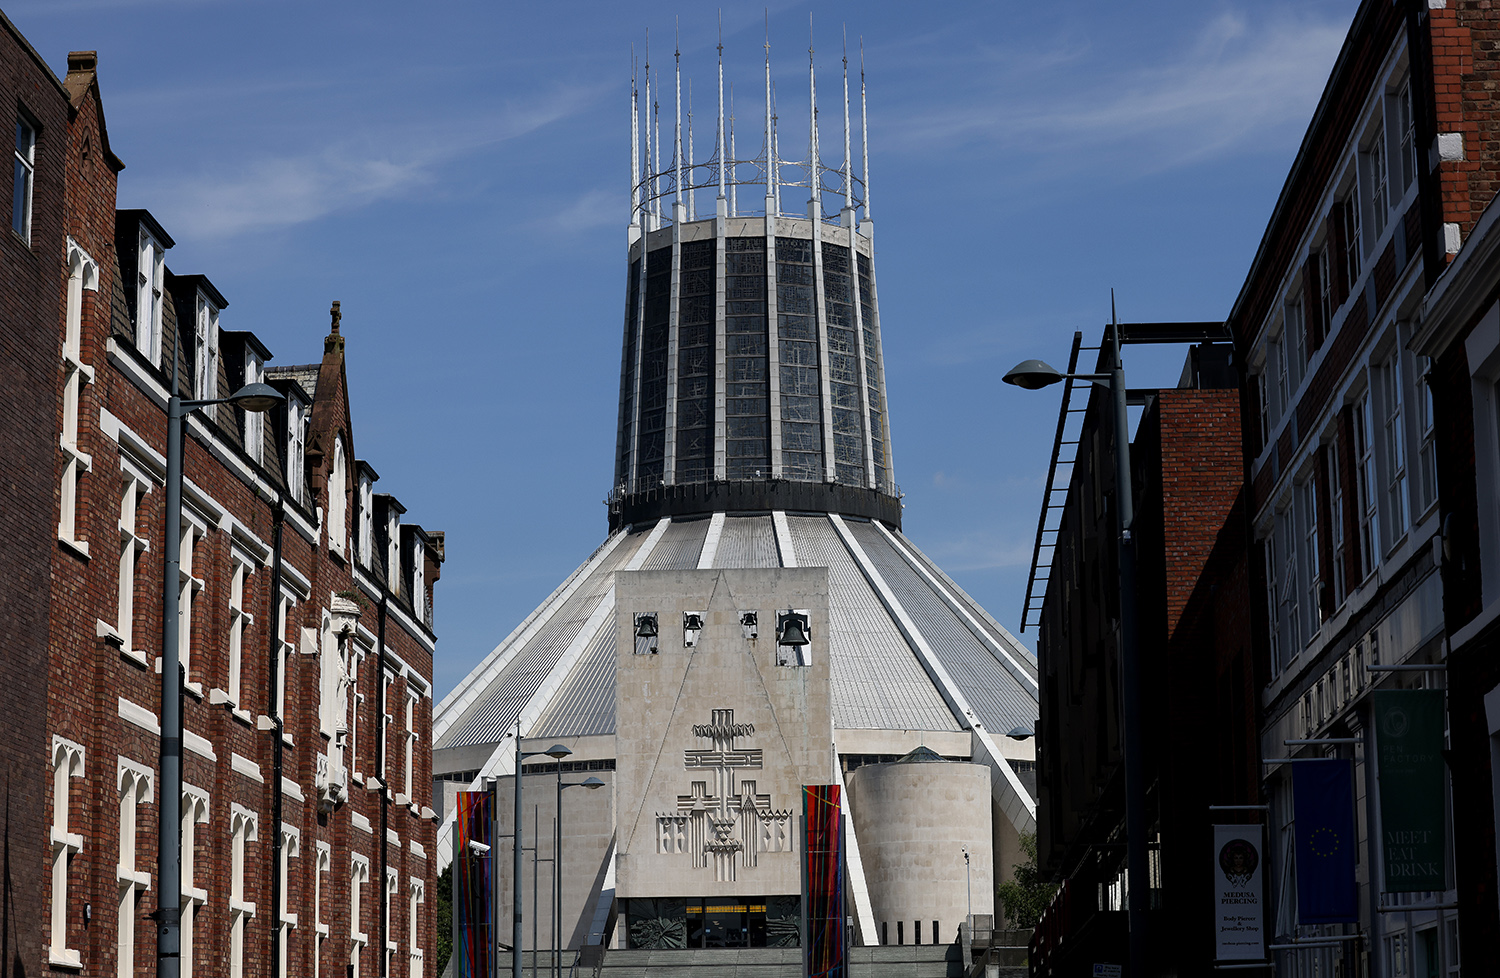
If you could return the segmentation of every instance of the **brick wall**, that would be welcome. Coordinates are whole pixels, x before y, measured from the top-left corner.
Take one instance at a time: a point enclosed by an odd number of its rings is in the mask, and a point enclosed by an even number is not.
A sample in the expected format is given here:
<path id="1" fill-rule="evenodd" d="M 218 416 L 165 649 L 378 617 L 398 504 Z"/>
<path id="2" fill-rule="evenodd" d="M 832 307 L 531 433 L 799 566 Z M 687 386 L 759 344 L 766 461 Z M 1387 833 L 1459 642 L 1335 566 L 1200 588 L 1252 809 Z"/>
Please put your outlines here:
<path id="1" fill-rule="evenodd" d="M 0 388 L 6 398 L 6 423 L 0 426 L 4 503 L 0 507 L 0 562 L 6 580 L 0 596 L 0 754 L 5 778 L 0 816 L 6 886 L 0 898 L 0 969 L 16 974 L 36 974 L 41 970 L 42 936 L 31 909 L 40 904 L 50 845 L 38 832 L 47 794 L 46 739 L 34 720 L 45 713 L 50 564 L 56 539 L 54 457 L 57 451 L 56 409 L 59 387 L 59 284 L 62 278 L 64 159 L 68 149 L 67 100 L 57 81 L 11 24 L 0 14 L 0 92 L 8 112 L 24 111 L 37 131 L 30 240 L 22 239 L 10 226 L 12 182 L 4 181 L 6 228 L 0 231 Z M 16 118 L 3 120 L 13 135 Z"/>
<path id="2" fill-rule="evenodd" d="M 200 975 L 229 972 L 232 806 L 241 806 L 259 819 L 257 836 L 245 849 L 244 902 L 256 905 L 245 925 L 245 975 L 273 975 L 271 896 L 279 833 L 272 812 L 279 794 L 282 823 L 301 837 L 298 854 L 288 862 L 287 911 L 297 916 L 286 947 L 291 974 L 344 974 L 356 929 L 368 935 L 361 973 L 379 974 L 382 853 L 398 880 L 387 937 L 398 945 L 391 976 L 409 975 L 408 906 L 412 878 L 424 885 L 419 944 L 433 971 L 436 827 L 423 810 L 430 808 L 431 675 L 434 637 L 398 596 L 386 601 L 380 577 L 331 552 L 325 527 L 329 455 L 309 453 L 304 501 L 286 500 L 281 544 L 284 592 L 295 594 L 284 634 L 274 634 L 279 599 L 271 586 L 277 496 L 285 494 L 284 444 L 254 463 L 240 448 L 239 418 L 228 408 L 211 417 L 202 411 L 187 426 L 184 513 L 202 530 L 192 553 L 193 617 L 182 628 L 190 637 L 183 782 L 208 794 L 208 821 L 196 826 L 192 885 L 208 895 L 194 913 L 193 965 Z M 116 251 L 116 160 L 110 152 L 92 57 L 72 56 L 57 130 L 69 147 L 65 194 L 60 171 L 50 275 L 37 307 L 47 311 L 38 441 L 45 453 L 24 471 L 35 474 L 47 496 L 40 544 L 43 609 L 49 556 L 52 575 L 50 633 L 44 621 L 28 668 L 6 683 L 7 695 L 33 695 L 35 708 L 7 715 L 46 718 L 44 735 L 32 735 L 26 823 L 11 853 L 32 852 L 27 939 L 35 953 L 26 973 L 78 974 L 45 965 L 52 892 L 40 870 L 51 847 L 46 744 L 55 735 L 83 746 L 85 776 L 69 781 L 69 831 L 83 838 L 69 864 L 65 947 L 78 952 L 84 974 L 115 973 L 122 914 L 117 873 L 122 805 L 117 777 L 121 757 L 153 773 L 151 799 L 140 805 L 134 843 L 138 870 L 150 871 L 152 885 L 125 903 L 135 925 L 134 970 L 153 970 L 167 374 L 134 350 L 127 292 Z M 80 358 L 94 372 L 79 401 L 79 449 L 92 458 L 79 484 L 76 546 L 54 545 L 60 420 L 57 374 L 65 284 L 62 227 L 99 263 L 98 290 L 84 292 Z M 319 721 L 328 670 L 340 647 L 324 640 L 326 614 L 336 593 L 361 594 L 365 609 L 353 644 L 356 680 L 342 726 L 356 728 L 362 783 L 350 783 L 347 801 L 321 811 L 317 786 L 318 759 L 334 744 Z M 372 790 L 379 722 L 378 634 L 383 604 L 385 642 L 394 678 L 388 766 L 397 790 L 403 787 L 404 698 L 409 687 L 420 695 L 411 806 L 396 805 L 389 792 Z M 342 341 L 336 330 L 325 343 L 313 411 L 324 435 L 344 441 L 350 472 L 355 470 Z M 121 566 L 121 501 L 126 471 L 143 481 L 135 534 L 145 541 L 134 562 L 134 615 L 126 634 L 115 635 Z M 278 747 L 259 719 L 273 712 L 272 643 L 292 642 L 285 673 L 283 782 L 273 778 Z M 234 555 L 247 562 L 239 705 L 228 702 Z M 368 858 L 372 879 L 363 888 L 357 928 L 350 924 L 350 869 L 353 854 Z M 175 358 L 178 316 L 189 323 L 195 311 L 166 295 L 163 363 Z M 331 851 L 331 868 L 317 877 L 319 842 Z M 393 842 L 380 838 L 383 812 Z M 316 934 L 319 919 L 328 926 L 326 938 Z"/>

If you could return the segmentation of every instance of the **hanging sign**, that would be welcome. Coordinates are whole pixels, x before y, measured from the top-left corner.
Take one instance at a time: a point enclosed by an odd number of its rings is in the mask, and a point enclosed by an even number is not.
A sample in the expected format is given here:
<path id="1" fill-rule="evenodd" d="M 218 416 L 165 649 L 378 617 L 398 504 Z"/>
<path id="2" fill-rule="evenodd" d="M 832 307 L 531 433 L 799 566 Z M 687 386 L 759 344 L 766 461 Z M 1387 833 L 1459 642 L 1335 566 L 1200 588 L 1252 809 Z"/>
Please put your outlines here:
<path id="1" fill-rule="evenodd" d="M 1214 891 L 1216 930 L 1216 961 L 1265 960 L 1263 884 L 1263 833 L 1260 825 L 1215 825 L 1214 829 Z"/>
<path id="2" fill-rule="evenodd" d="M 1301 925 L 1358 921 L 1355 878 L 1356 864 L 1356 845 L 1351 761 L 1337 759 L 1300 762 L 1293 766 L 1293 793 L 1296 849 L 1295 853 L 1298 921 Z"/>
<path id="3" fill-rule="evenodd" d="M 1441 752 L 1443 747 L 1444 693 L 1440 690 L 1397 690 L 1372 693 L 1376 736 L 1385 890 L 1389 892 L 1437 891 L 1447 889 L 1445 851 L 1446 837 L 1444 761 Z"/>

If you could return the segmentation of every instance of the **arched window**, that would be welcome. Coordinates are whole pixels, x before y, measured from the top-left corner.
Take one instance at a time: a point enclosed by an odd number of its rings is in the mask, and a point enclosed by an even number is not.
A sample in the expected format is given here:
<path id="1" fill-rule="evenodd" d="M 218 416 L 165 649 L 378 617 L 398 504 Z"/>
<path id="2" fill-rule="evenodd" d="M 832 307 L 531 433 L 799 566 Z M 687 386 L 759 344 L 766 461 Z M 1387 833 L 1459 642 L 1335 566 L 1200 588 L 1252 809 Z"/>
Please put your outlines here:
<path id="1" fill-rule="evenodd" d="M 347 495 L 348 489 L 347 466 L 342 440 L 336 440 L 334 458 L 328 486 L 328 531 L 329 547 L 331 551 L 341 556 L 345 555 L 348 535 L 347 520 Z"/>

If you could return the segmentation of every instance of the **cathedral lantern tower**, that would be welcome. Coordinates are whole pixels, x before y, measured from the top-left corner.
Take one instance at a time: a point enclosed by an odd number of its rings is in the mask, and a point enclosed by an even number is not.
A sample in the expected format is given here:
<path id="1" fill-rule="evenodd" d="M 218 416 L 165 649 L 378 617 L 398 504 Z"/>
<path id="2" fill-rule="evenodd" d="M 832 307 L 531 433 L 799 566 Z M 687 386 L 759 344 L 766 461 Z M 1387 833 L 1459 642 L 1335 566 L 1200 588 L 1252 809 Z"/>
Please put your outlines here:
<path id="1" fill-rule="evenodd" d="M 697 511 L 794 510 L 844 513 L 900 524 L 900 502 L 891 464 L 866 162 L 853 166 L 847 58 L 843 66 L 843 152 L 839 166 L 828 166 L 820 153 L 816 82 L 810 54 L 807 156 L 783 159 L 767 49 L 764 123 L 751 138 L 760 150 L 740 159 L 722 99 L 722 50 L 719 67 L 720 95 L 712 153 L 702 162 L 694 161 L 691 109 L 684 129 L 679 98 L 666 156 L 660 153 L 662 122 L 648 62 L 642 89 L 632 89 L 632 203 L 614 490 L 610 497 L 611 526 Z M 674 90 L 681 95 L 679 57 L 674 54 Z M 859 115 L 865 116 L 862 71 Z"/>

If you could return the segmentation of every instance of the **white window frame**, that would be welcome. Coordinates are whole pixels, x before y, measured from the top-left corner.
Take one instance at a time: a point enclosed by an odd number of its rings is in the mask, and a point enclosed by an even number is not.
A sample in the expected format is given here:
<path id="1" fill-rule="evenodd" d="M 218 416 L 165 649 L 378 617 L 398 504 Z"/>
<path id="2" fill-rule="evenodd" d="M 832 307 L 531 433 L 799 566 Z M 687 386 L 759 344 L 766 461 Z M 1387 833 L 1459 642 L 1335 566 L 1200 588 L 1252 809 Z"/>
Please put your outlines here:
<path id="1" fill-rule="evenodd" d="M 332 466 L 327 488 L 328 498 L 328 544 L 330 551 L 344 558 L 347 553 L 348 527 L 348 482 L 347 461 L 342 439 L 336 437 Z"/>
<path id="2" fill-rule="evenodd" d="M 358 550 L 360 563 L 368 569 L 373 567 L 373 480 L 362 472 L 359 482 L 359 525 Z"/>
<path id="3" fill-rule="evenodd" d="M 81 451 L 79 444 L 80 416 L 83 385 L 93 382 L 94 370 L 81 360 L 83 292 L 98 290 L 98 266 L 70 236 L 67 240 L 67 259 L 69 275 L 67 284 L 64 339 L 61 358 L 63 375 L 62 399 L 63 415 L 59 443 L 64 459 L 60 488 L 58 539 L 77 552 L 88 556 L 88 545 L 77 536 L 77 503 L 79 486 L 84 473 L 92 471 L 92 458 Z"/>
<path id="4" fill-rule="evenodd" d="M 1385 501 L 1387 551 L 1394 549 L 1405 537 L 1411 525 L 1411 504 L 1409 492 L 1407 435 L 1404 406 L 1406 401 L 1405 374 L 1402 352 L 1398 344 L 1376 367 L 1374 372 L 1379 381 L 1380 439 L 1380 453 L 1381 484 Z"/>
<path id="5" fill-rule="evenodd" d="M 306 503 L 305 494 L 305 440 L 308 421 L 308 412 L 306 407 L 296 396 L 288 397 L 287 408 L 287 423 L 286 468 L 287 482 L 291 496 L 300 503 Z"/>
<path id="6" fill-rule="evenodd" d="M 1364 243 L 1362 239 L 1362 197 L 1357 179 L 1351 185 L 1345 195 L 1341 197 L 1345 240 L 1345 254 L 1341 256 L 1344 262 L 1350 296 L 1357 294 L 1356 286 L 1363 266 Z"/>
<path id="7" fill-rule="evenodd" d="M 1369 227 L 1372 243 L 1379 239 L 1386 225 L 1391 204 L 1387 142 L 1384 115 L 1376 115 L 1372 124 L 1373 132 L 1369 144 L 1360 154 L 1364 164 L 1363 173 L 1368 182 L 1369 192 L 1366 196 L 1370 207 Z"/>
<path id="8" fill-rule="evenodd" d="M 414 785 L 414 762 L 417 755 L 415 748 L 419 738 L 416 724 L 420 695 L 408 681 L 405 695 L 404 776 L 404 786 L 402 794 L 407 798 L 406 804 L 412 804 Z"/>
<path id="9" fill-rule="evenodd" d="M 52 739 L 51 756 L 53 784 L 52 818 L 50 838 L 51 844 L 50 937 L 48 959 L 51 964 L 75 969 L 81 966 L 81 952 L 67 946 L 68 900 L 70 868 L 73 857 L 82 852 L 84 845 L 82 834 L 70 832 L 71 780 L 85 778 L 86 749 L 76 742 L 54 735 Z"/>
<path id="10" fill-rule="evenodd" d="M 243 411 L 243 435 L 245 451 L 255 463 L 263 463 L 264 455 L 264 427 L 265 415 L 259 412 Z M 245 384 L 263 382 L 263 364 L 258 353 L 247 347 L 245 363 Z"/>
<path id="11" fill-rule="evenodd" d="M 135 966 L 137 903 L 140 894 L 150 889 L 151 875 L 149 870 L 137 870 L 139 807 L 152 802 L 154 777 L 151 768 L 125 757 L 119 757 L 117 763 L 117 780 L 119 815 L 119 846 L 116 872 L 118 899 L 117 975 L 121 978 L 134 978 Z"/>
<path id="12" fill-rule="evenodd" d="M 1277 549 L 1278 539 L 1273 515 L 1270 528 L 1263 541 L 1265 560 L 1266 588 L 1265 593 L 1267 604 L 1270 662 L 1271 676 L 1279 675 L 1283 667 L 1282 640 L 1280 625 L 1280 580 Z"/>
<path id="13" fill-rule="evenodd" d="M 1346 549 L 1344 521 L 1344 496 L 1341 476 L 1342 472 L 1341 457 L 1338 440 L 1335 436 L 1327 445 L 1328 481 L 1328 506 L 1330 530 L 1330 540 L 1332 604 L 1335 609 L 1342 606 L 1347 596 L 1344 564 Z"/>
<path id="14" fill-rule="evenodd" d="M 1375 455 L 1374 407 L 1368 387 L 1356 397 L 1351 408 L 1351 417 L 1354 439 L 1354 459 L 1356 474 L 1356 508 L 1359 531 L 1361 582 L 1377 571 L 1384 553 L 1381 544 L 1380 514 L 1377 488 L 1379 484 Z"/>
<path id="15" fill-rule="evenodd" d="M 235 710 L 243 710 L 244 686 L 245 639 L 255 618 L 247 609 L 253 590 L 252 576 L 255 570 L 254 563 L 231 547 L 231 583 L 229 599 L 229 652 L 226 696 L 228 704 Z"/>
<path id="16" fill-rule="evenodd" d="M 38 127 L 24 112 L 18 112 L 16 119 L 16 136 L 14 148 L 13 210 L 12 229 L 29 246 L 31 242 L 32 212 L 35 171 L 35 155 Z"/>
<path id="17" fill-rule="evenodd" d="M 1396 128 L 1397 150 L 1401 163 L 1401 186 L 1403 193 L 1411 186 L 1415 179 L 1417 167 L 1414 119 L 1411 96 L 1411 84 L 1409 74 L 1400 84 L 1393 98 L 1396 111 Z"/>
<path id="18" fill-rule="evenodd" d="M 286 696 L 288 685 L 288 671 L 295 649 L 294 641 L 288 635 L 296 603 L 296 595 L 284 587 L 277 603 L 275 624 L 279 657 L 274 708 L 276 717 L 285 718 Z M 289 734 L 283 733 L 284 738 L 290 738 Z"/>
<path id="19" fill-rule="evenodd" d="M 409 898 L 407 923 L 409 955 L 409 978 L 424 978 L 424 952 L 420 944 L 419 907 L 425 903 L 425 881 L 415 876 L 409 876 L 408 891 Z"/>
<path id="20" fill-rule="evenodd" d="M 384 969 L 383 974 L 388 976 L 392 974 L 392 965 L 399 949 L 396 930 L 393 925 L 392 902 L 400 890 L 399 871 L 394 867 L 387 867 L 382 902 L 382 912 L 385 925 L 386 943 L 384 951 Z"/>
<path id="21" fill-rule="evenodd" d="M 319 841 L 316 845 L 314 879 L 313 910 L 315 944 L 314 953 L 313 978 L 319 978 L 321 963 L 321 951 L 323 943 L 331 934 L 330 925 L 322 919 L 324 885 L 323 878 L 325 874 L 330 874 L 332 865 L 331 843 Z"/>
<path id="22" fill-rule="evenodd" d="M 256 916 L 256 904 L 245 899 L 246 870 L 245 865 L 249 841 L 258 841 L 258 815 L 243 806 L 231 804 L 231 862 L 229 907 L 231 918 L 229 956 L 229 978 L 243 978 L 245 962 L 245 939 L 248 920 Z"/>
<path id="23" fill-rule="evenodd" d="M 1419 517 L 1437 503 L 1438 495 L 1435 443 L 1434 398 L 1432 388 L 1432 363 L 1430 357 L 1416 357 L 1416 389 L 1413 403 L 1416 410 L 1416 428 L 1418 445 L 1417 460 L 1417 486 L 1416 503 L 1413 507 L 1414 513 Z"/>
<path id="24" fill-rule="evenodd" d="M 1308 477 L 1294 488 L 1299 537 L 1298 544 L 1303 585 L 1302 610 L 1303 617 L 1302 632 L 1310 640 L 1321 629 L 1321 607 L 1320 590 L 1322 586 L 1319 557 L 1318 492 L 1317 480 L 1314 472 L 1309 472 Z"/>
<path id="25" fill-rule="evenodd" d="M 387 562 L 386 573 L 388 589 L 399 595 L 401 582 L 400 553 L 400 518 L 396 506 L 392 505 L 388 507 L 387 526 L 388 537 L 386 558 Z"/>
<path id="26" fill-rule="evenodd" d="M 351 853 L 350 884 L 350 932 L 351 950 L 350 954 L 351 978 L 361 978 L 361 952 L 369 944 L 369 934 L 361 929 L 362 915 L 362 887 L 370 881 L 370 858 L 357 853 Z"/>
<path id="27" fill-rule="evenodd" d="M 140 498 L 152 491 L 152 483 L 122 461 L 123 486 L 121 492 L 118 528 L 120 543 L 117 580 L 117 601 L 115 629 L 122 641 L 122 652 L 140 665 L 147 665 L 146 656 L 137 645 L 135 630 L 134 592 L 138 563 L 142 554 L 149 552 L 149 541 L 138 532 L 140 517 Z"/>
<path id="28" fill-rule="evenodd" d="M 280 889 L 278 913 L 278 926 L 282 929 L 276 975 L 281 978 L 288 974 L 289 948 L 292 930 L 298 927 L 299 921 L 298 915 L 289 911 L 289 886 L 290 880 L 289 859 L 301 857 L 301 841 L 300 830 L 295 826 L 282 821 L 278 843 L 278 864 L 275 871 L 279 874 Z"/>
<path id="29" fill-rule="evenodd" d="M 197 825 L 208 823 L 210 815 L 210 797 L 208 792 L 184 782 L 181 799 L 181 850 L 180 955 L 180 978 L 192 978 L 194 961 L 195 921 L 198 910 L 207 903 L 207 890 L 196 886 L 196 863 Z"/>
<path id="30" fill-rule="evenodd" d="M 178 606 L 179 615 L 178 646 L 179 663 L 184 677 L 184 688 L 201 698 L 202 683 L 192 681 L 192 654 L 195 630 L 196 596 L 206 589 L 205 581 L 193 574 L 198 545 L 206 536 L 206 525 L 187 515 L 185 509 L 180 539 Z"/>
<path id="31" fill-rule="evenodd" d="M 138 232 L 137 255 L 137 292 L 135 342 L 138 350 L 145 355 L 153 366 L 161 368 L 163 355 L 162 318 L 163 306 L 164 248 L 146 227 L 141 226 Z"/>
<path id="32" fill-rule="evenodd" d="M 1300 546 L 1296 529 L 1295 507 L 1289 498 L 1275 518 L 1276 531 L 1281 537 L 1278 543 L 1282 562 L 1281 573 L 1280 615 L 1283 629 L 1283 666 L 1290 663 L 1300 652 L 1305 644 L 1302 632 L 1301 590 L 1299 583 Z"/>
<path id="33" fill-rule="evenodd" d="M 1285 304 L 1283 339 L 1283 350 L 1289 360 L 1288 371 L 1288 406 L 1294 399 L 1295 392 L 1300 388 L 1308 361 L 1308 345 L 1304 304 L 1299 285 Z"/>
<path id="34" fill-rule="evenodd" d="M 208 400 L 218 397 L 217 390 L 219 316 L 221 311 L 201 290 L 196 297 L 195 339 L 194 360 L 194 390 L 196 398 Z"/>

